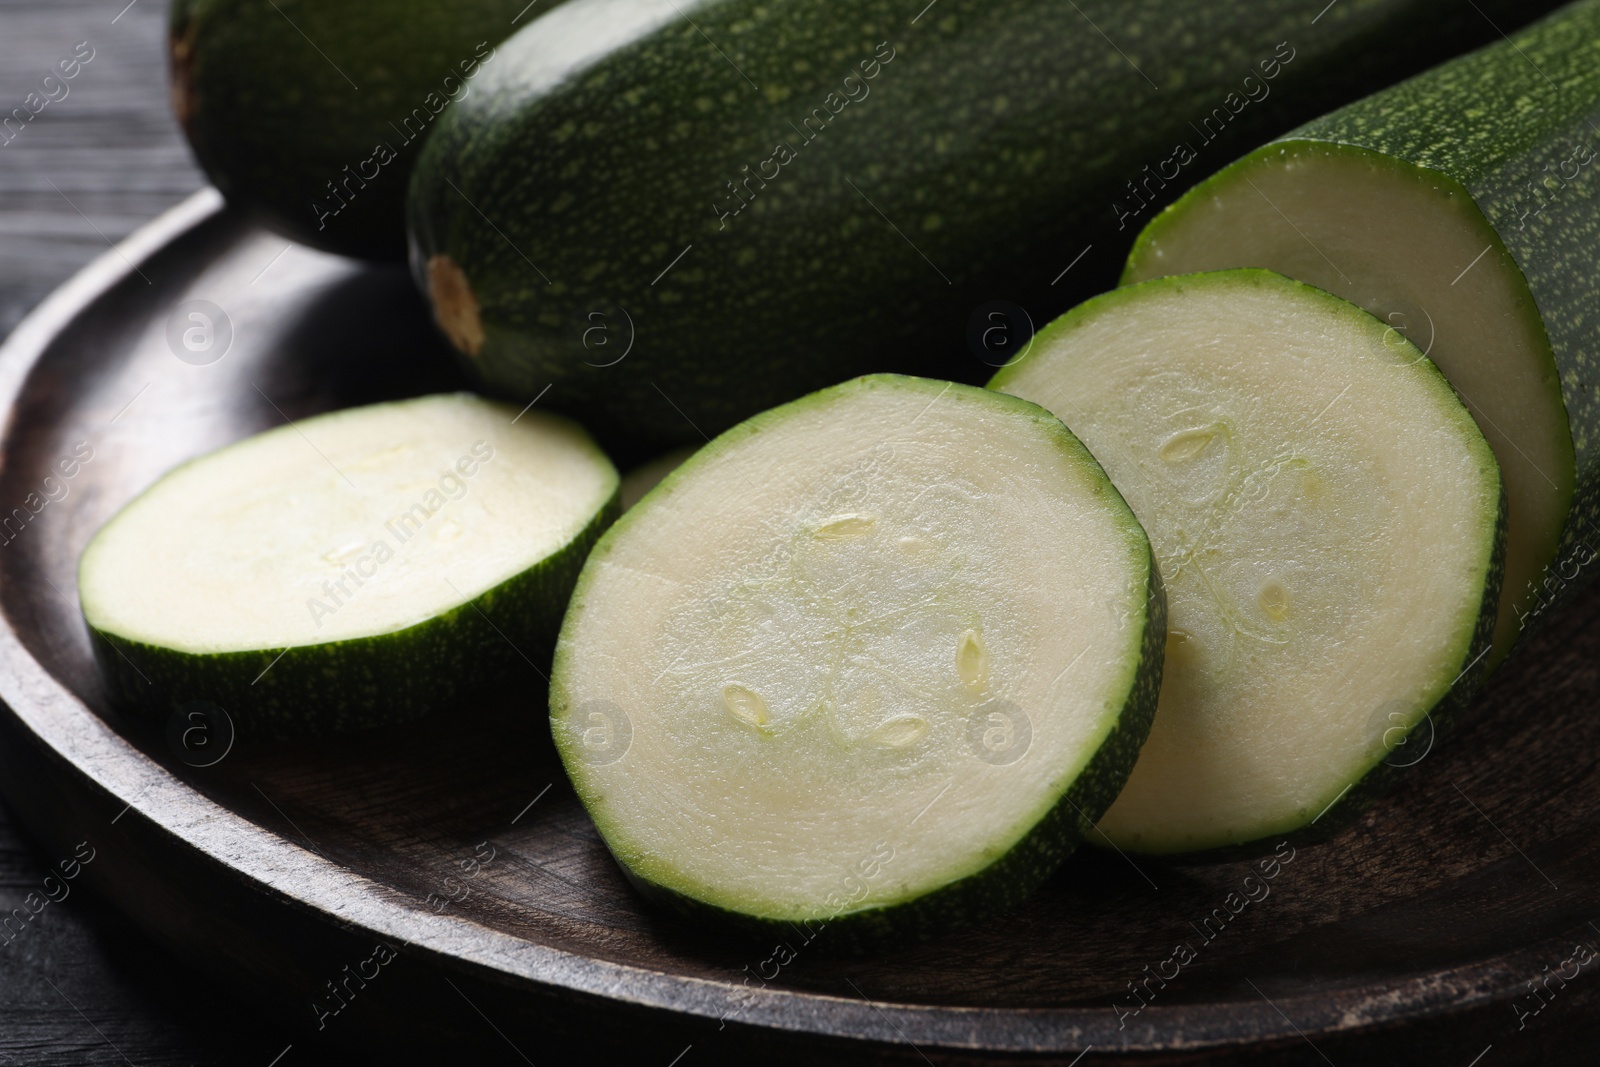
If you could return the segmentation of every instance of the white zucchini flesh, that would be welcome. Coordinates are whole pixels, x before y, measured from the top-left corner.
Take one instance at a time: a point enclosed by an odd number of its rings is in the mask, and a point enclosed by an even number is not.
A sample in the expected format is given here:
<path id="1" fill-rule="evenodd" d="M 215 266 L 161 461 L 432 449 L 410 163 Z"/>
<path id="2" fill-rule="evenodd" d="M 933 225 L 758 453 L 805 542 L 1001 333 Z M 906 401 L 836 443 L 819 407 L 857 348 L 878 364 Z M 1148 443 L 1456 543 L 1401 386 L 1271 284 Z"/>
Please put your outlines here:
<path id="1" fill-rule="evenodd" d="M 1339 295 L 1370 311 L 1424 350 L 1457 390 L 1497 454 L 1509 507 L 1504 588 L 1491 664 L 1504 657 L 1524 628 L 1523 617 L 1541 600 L 1573 500 L 1576 472 L 1573 436 L 1555 362 L 1526 282 L 1511 259 L 1494 251 L 1501 243 L 1466 192 L 1443 175 L 1397 165 L 1371 153 L 1311 146 L 1263 151 L 1207 182 L 1205 198 L 1162 214 L 1142 236 L 1132 255 L 1125 280 L 1133 283 L 1161 275 L 1242 267 L 1268 268 Z"/>
<path id="2" fill-rule="evenodd" d="M 636 880 L 714 909 L 763 920 L 807 920 L 891 908 L 991 868 L 1053 812 L 1075 785 L 1091 819 L 1115 794 L 1127 770 L 1093 764 L 1120 721 L 1153 704 L 1148 619 L 1161 611 L 1147 539 L 1101 470 L 1056 419 L 1035 406 L 970 386 L 876 375 L 823 391 L 744 422 L 700 451 L 619 520 L 590 556 L 563 627 L 552 677 L 553 733 L 576 787 L 613 853 Z M 1023 870 L 1015 879 L 1031 887 L 1049 871 Z M 1077 839 L 1071 814 L 1058 830 Z M 626 733 L 625 750 L 607 748 Z"/>
<path id="3" fill-rule="evenodd" d="M 106 524 L 84 552 L 79 573 L 80 599 L 91 627 L 127 640 L 193 655 L 290 648 L 389 634 L 436 617 L 557 555 L 591 524 L 618 489 L 617 473 L 582 430 L 568 420 L 487 401 L 467 394 L 447 394 L 344 410 L 279 427 L 199 458 L 167 474 Z"/>
<path id="4" fill-rule="evenodd" d="M 1379 764 L 1403 734 L 1443 700 L 1484 650 L 1497 591 L 1501 489 L 1493 453 L 1443 378 L 1412 344 L 1371 316 L 1337 297 L 1262 270 L 1163 278 L 1096 297 L 1040 333 L 1029 355 L 990 384 L 1046 406 L 1064 419 L 1099 459 L 1148 530 L 1169 596 L 1167 660 L 1155 725 L 1124 791 L 1098 825 L 1111 842 L 1130 852 L 1183 853 L 1242 844 L 1307 827 Z"/>

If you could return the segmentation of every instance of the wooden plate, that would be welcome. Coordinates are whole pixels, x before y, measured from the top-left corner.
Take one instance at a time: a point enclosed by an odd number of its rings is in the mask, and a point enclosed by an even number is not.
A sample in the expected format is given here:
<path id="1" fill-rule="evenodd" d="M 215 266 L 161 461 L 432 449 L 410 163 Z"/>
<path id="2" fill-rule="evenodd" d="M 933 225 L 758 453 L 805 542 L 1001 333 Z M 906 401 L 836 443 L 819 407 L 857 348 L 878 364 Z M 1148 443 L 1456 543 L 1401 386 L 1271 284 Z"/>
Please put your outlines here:
<path id="1" fill-rule="evenodd" d="M 74 562 L 89 536 L 109 514 L 176 462 L 292 418 L 339 406 L 448 388 L 459 382 L 404 274 L 314 253 L 252 227 L 204 191 L 129 239 L 50 298 L 0 349 L 0 407 L 6 412 L 0 534 L 0 765 L 6 797 L 48 848 L 68 857 L 81 841 L 95 850 L 81 877 L 194 962 L 281 1003 L 289 1041 L 346 1043 L 396 1060 L 693 1064 L 715 1062 L 1077 1062 L 1211 1062 L 1251 1049 L 1257 1062 L 1393 1062 L 1423 1049 L 1435 1063 L 1535 1062 L 1562 1043 L 1595 1041 L 1591 945 L 1600 947 L 1600 715 L 1600 598 L 1586 597 L 1501 675 L 1465 729 L 1433 749 L 1400 750 L 1414 766 L 1400 790 L 1330 844 L 1300 850 L 1269 880 L 1247 880 L 1252 864 L 1164 868 L 1089 849 L 1073 859 L 1026 908 L 984 926 L 866 960 L 834 960 L 799 932 L 782 947 L 720 940 L 643 907 L 612 863 L 564 779 L 547 740 L 541 678 L 531 670 L 518 700 L 328 744 L 236 748 L 204 768 L 156 731 L 111 713 L 94 678 L 75 593 Z M 66 479 L 59 460 L 93 451 Z M 211 315 L 211 348 L 191 310 Z"/>

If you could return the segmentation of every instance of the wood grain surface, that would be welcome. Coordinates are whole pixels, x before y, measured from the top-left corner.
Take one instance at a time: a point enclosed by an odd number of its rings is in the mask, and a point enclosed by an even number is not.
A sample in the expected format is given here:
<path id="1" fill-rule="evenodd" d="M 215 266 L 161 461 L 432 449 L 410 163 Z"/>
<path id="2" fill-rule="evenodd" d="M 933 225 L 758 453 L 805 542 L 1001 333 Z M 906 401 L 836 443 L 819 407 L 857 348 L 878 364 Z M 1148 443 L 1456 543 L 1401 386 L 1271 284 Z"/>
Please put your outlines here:
<path id="1" fill-rule="evenodd" d="M 43 297 L 108 246 L 205 184 L 167 111 L 162 49 L 166 5 L 160 0 L 93 2 L 89 0 L 3 0 L 0 4 L 0 113 L 21 105 L 49 68 L 87 40 L 95 57 L 70 84 L 68 96 L 51 103 L 0 151 L 0 337 Z M 279 1016 L 195 974 L 90 891 L 71 882 L 0 949 L 0 1064 L 36 1067 L 94 1064 L 181 1065 L 268 1064 L 291 1043 Z M 0 807 L 0 916 L 27 906 L 63 857 L 44 851 Z M 302 1043 L 279 1063 L 285 1067 L 333 1061 Z"/>
<path id="2" fill-rule="evenodd" d="M 0 151 L 0 335 L 5 333 L 48 292 L 109 245 L 204 184 L 167 109 L 163 44 L 166 4 L 161 0 L 121 0 L 3 0 L 0 4 L 0 114 L 19 106 L 57 61 L 68 56 L 80 42 L 87 42 L 95 56 L 69 84 L 67 96 L 49 104 Z"/>

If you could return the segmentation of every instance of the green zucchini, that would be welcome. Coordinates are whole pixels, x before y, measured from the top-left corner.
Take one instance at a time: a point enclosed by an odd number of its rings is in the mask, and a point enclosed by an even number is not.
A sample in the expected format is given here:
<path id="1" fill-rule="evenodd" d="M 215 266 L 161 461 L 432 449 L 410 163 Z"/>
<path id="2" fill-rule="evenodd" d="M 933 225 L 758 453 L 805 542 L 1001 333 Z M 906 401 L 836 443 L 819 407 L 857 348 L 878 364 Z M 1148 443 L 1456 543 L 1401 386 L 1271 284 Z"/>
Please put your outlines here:
<path id="1" fill-rule="evenodd" d="M 555 655 L 550 697 L 553 735 L 573 783 L 616 859 L 645 893 L 688 913 L 787 937 L 821 935 L 841 950 L 926 935 L 1020 901 L 1064 858 L 1121 787 L 1149 725 L 1160 677 L 1165 605 L 1147 538 L 1099 466 L 1057 419 L 1030 403 L 972 387 L 917 378 L 873 375 L 833 387 L 758 416 L 720 436 L 666 478 L 603 537 L 579 579 Z"/>
<path id="2" fill-rule="evenodd" d="M 1268 267 L 1340 294 L 1380 316 L 1427 351 L 1477 418 L 1503 469 L 1510 511 L 1505 585 L 1491 666 L 1502 660 L 1518 639 L 1592 577 L 1600 499 L 1600 389 L 1595 377 L 1596 246 L 1600 239 L 1596 122 L 1600 120 L 1600 3 L 1585 0 L 1513 37 L 1312 122 L 1207 179 L 1150 224 L 1127 261 L 1126 280 L 1226 267 Z"/>
<path id="3" fill-rule="evenodd" d="M 969 330 L 988 345 L 983 309 L 1003 297 L 1041 324 L 1082 296 L 1112 284 L 1135 229 L 1192 174 L 1306 118 L 1495 34 L 1476 10 L 1452 0 L 1372 0 L 1313 6 L 1300 0 L 1259 0 L 1246 10 L 1181 0 L 857 0 L 844 6 L 799 0 L 571 0 L 518 32 L 479 77 L 476 92 L 442 115 L 415 170 L 409 207 L 414 272 L 442 328 L 491 390 L 525 401 L 552 386 L 548 402 L 576 414 L 600 436 L 641 450 L 696 443 L 753 413 L 859 372 L 897 370 L 980 382 L 993 366 L 988 348 L 967 351 Z M 1551 5 L 1479 2 L 1503 24 Z"/>
<path id="4" fill-rule="evenodd" d="M 278 232 L 313 247 L 359 257 L 398 260 L 405 257 L 404 200 L 410 170 L 426 133 L 452 101 L 470 97 L 481 69 L 496 61 L 494 47 L 529 17 L 513 22 L 528 0 L 175 0 L 171 7 L 169 50 L 173 108 L 202 168 L 231 203 L 252 212 Z M 539 11 L 561 0 L 542 0 Z"/>
<path id="5" fill-rule="evenodd" d="M 1477 691 L 1498 604 L 1504 516 L 1498 469 L 1491 449 L 1442 376 L 1411 343 L 1359 308 L 1320 290 L 1266 271 L 1242 270 L 1157 279 L 1096 297 L 1041 331 L 1028 353 L 996 376 L 991 387 L 1038 402 L 1068 421 L 1128 500 L 1150 535 L 1169 596 L 1166 672 L 1154 726 L 1127 786 L 1098 825 L 1107 840 L 1127 852 L 1177 854 L 1270 847 L 1274 841 L 1320 837 L 1349 823 L 1426 741 L 1398 756 L 1396 746 L 1440 728 Z"/>
<path id="6" fill-rule="evenodd" d="M 208 454 L 171 471 L 112 517 L 92 539 L 79 562 L 79 594 L 101 670 L 114 701 L 136 713 L 162 720 L 190 701 L 208 701 L 228 713 L 242 738 L 330 733 L 412 719 L 529 669 L 543 672 L 565 604 L 587 551 L 617 513 L 618 474 L 581 429 L 564 419 L 453 393 L 346 410 L 282 426 Z"/>

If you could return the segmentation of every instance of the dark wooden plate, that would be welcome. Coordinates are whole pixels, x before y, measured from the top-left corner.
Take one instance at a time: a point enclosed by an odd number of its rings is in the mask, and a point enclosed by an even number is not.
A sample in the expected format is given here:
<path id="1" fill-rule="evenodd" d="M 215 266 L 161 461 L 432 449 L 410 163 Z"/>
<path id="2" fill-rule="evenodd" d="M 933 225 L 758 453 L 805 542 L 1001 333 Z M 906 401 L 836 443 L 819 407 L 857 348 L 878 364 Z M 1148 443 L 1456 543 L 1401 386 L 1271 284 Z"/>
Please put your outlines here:
<path id="1" fill-rule="evenodd" d="M 782 948 L 717 939 L 644 907 L 613 865 L 564 779 L 547 740 L 541 680 L 532 670 L 516 700 L 330 743 L 237 747 L 211 767 L 192 767 L 159 731 L 108 710 L 92 670 L 73 577 L 78 552 L 105 517 L 175 463 L 291 417 L 460 384 L 402 270 L 367 267 L 291 246 L 227 212 L 207 190 L 132 237 L 50 298 L 0 350 L 0 408 L 6 412 L 0 534 L 0 786 L 35 834 L 65 858 L 83 841 L 96 851 L 80 876 L 208 973 L 225 975 L 282 1004 L 286 1043 L 338 1041 L 398 1060 L 692 1064 L 711 1062 L 1077 1062 L 1213 1062 L 1251 1050 L 1254 1062 L 1396 1062 L 1425 1049 L 1433 1063 L 1538 1062 L 1560 1043 L 1595 1042 L 1591 945 L 1600 946 L 1600 745 L 1599 598 L 1583 599 L 1499 677 L 1464 729 L 1414 761 L 1400 789 L 1331 843 L 1302 849 L 1235 914 L 1251 864 L 1163 868 L 1088 849 L 1073 859 L 1027 907 L 984 926 L 866 960 L 834 960 L 799 933 Z M 233 335 L 224 356 L 178 358 L 168 333 L 192 299 L 222 308 Z M 83 446 L 94 452 L 69 480 L 52 468 Z"/>

